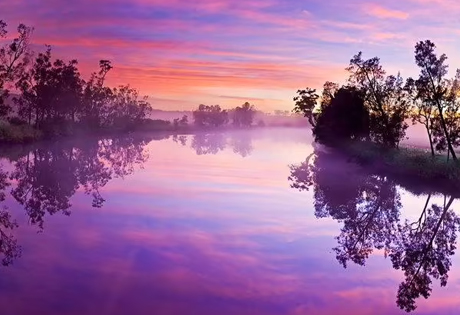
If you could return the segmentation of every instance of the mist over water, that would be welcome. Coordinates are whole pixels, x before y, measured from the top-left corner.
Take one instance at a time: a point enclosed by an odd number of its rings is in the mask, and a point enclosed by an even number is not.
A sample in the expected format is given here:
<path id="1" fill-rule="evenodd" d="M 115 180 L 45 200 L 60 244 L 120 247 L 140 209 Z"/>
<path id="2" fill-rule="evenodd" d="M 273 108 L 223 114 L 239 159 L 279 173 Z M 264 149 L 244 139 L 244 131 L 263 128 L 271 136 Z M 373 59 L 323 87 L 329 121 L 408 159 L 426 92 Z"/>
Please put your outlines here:
<path id="1" fill-rule="evenodd" d="M 432 290 L 429 298 L 417 298 L 414 314 L 455 314 L 459 309 L 460 259 L 454 245 L 459 225 L 459 202 L 431 187 L 424 188 L 375 175 L 313 144 L 309 129 L 264 128 L 257 130 L 170 136 L 135 134 L 124 138 L 100 140 L 93 138 L 32 147 L 26 150 L 4 152 L 0 190 L 4 193 L 3 214 L 0 218 L 1 241 L 0 258 L 6 266 L 0 266 L 0 304 L 3 314 L 336 314 L 405 314 L 398 303 L 398 287 L 406 281 L 410 289 L 412 276 L 425 275 L 432 283 L 420 282 Z M 422 145 L 423 133 L 411 126 L 408 131 L 410 145 Z M 399 253 L 401 257 L 385 257 L 385 253 Z M 421 272 L 415 275 L 419 262 L 423 262 Z M 446 286 L 439 285 L 448 274 Z M 400 263 L 400 269 L 394 269 L 395 261 Z"/>

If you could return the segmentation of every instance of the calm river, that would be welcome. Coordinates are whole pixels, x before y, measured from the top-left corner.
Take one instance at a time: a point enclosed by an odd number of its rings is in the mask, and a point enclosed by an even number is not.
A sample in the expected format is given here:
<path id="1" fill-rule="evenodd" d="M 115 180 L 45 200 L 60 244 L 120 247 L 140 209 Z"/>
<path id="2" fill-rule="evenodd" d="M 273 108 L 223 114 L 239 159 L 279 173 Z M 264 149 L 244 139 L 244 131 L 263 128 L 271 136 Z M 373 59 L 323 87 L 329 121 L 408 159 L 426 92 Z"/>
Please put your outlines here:
<path id="1" fill-rule="evenodd" d="M 458 201 L 420 183 L 407 183 L 369 173 L 313 144 L 309 131 L 298 129 L 266 129 L 210 135 L 203 134 L 172 137 L 140 135 L 112 140 L 85 139 L 22 149 L 1 150 L 0 197 L 0 263 L 0 314 L 5 315 L 78 315 L 185 314 L 189 315 L 372 314 L 404 314 L 407 309 L 416 314 L 460 314 L 460 258 L 455 247 L 460 225 L 460 205 Z"/>

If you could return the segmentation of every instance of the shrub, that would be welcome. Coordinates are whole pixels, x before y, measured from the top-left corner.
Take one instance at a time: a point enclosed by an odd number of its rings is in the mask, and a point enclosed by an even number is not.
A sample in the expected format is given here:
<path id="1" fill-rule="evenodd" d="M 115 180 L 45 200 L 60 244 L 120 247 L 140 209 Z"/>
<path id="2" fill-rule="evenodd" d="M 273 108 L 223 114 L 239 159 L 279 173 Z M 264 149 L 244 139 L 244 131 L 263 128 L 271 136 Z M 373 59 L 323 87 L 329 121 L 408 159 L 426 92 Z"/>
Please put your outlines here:
<path id="1" fill-rule="evenodd" d="M 42 137 L 42 133 L 34 128 L 28 125 L 14 125 L 4 121 L 0 121 L 0 142 L 7 143 L 26 143 L 38 140 Z"/>

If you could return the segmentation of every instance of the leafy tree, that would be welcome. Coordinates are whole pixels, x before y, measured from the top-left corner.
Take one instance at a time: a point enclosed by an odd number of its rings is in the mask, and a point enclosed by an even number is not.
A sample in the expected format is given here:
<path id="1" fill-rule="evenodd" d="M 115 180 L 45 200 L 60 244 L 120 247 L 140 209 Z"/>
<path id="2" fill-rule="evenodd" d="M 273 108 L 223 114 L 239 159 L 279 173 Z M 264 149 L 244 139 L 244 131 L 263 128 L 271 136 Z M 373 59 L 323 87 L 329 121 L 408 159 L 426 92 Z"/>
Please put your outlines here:
<path id="1" fill-rule="evenodd" d="M 248 127 L 252 125 L 254 118 L 256 112 L 254 106 L 247 102 L 245 102 L 241 107 L 239 106 L 235 108 L 232 112 L 232 121 L 234 126 L 239 127 Z"/>
<path id="2" fill-rule="evenodd" d="M 113 91 L 104 85 L 106 76 L 113 67 L 109 60 L 100 60 L 99 65 L 99 71 L 92 73 L 89 81 L 85 84 L 83 92 L 83 106 L 79 116 L 84 125 L 92 129 L 101 129 L 106 124 L 106 118 L 109 112 L 109 107 L 113 98 Z"/>
<path id="3" fill-rule="evenodd" d="M 182 118 L 175 118 L 173 121 L 174 128 L 177 129 L 181 127 L 187 127 L 188 125 L 188 117 L 187 115 L 183 115 Z"/>
<path id="4" fill-rule="evenodd" d="M 414 124 L 418 123 L 422 124 L 425 128 L 429 141 L 432 156 L 436 155 L 434 149 L 433 128 L 433 124 L 435 117 L 435 106 L 428 96 L 425 88 L 426 84 L 421 80 L 415 80 L 411 78 L 408 78 L 404 88 L 407 94 L 408 101 L 411 105 L 411 109 L 410 116 Z"/>
<path id="5" fill-rule="evenodd" d="M 365 103 L 368 108 L 370 115 L 370 133 L 373 140 L 378 143 L 390 147 L 397 147 L 405 135 L 405 131 L 408 126 L 405 120 L 408 116 L 409 109 L 409 105 L 404 96 L 403 81 L 399 74 L 396 76 L 387 76 L 380 63 L 380 59 L 376 57 L 366 60 L 362 59 L 362 53 L 360 52 L 350 60 L 350 64 L 347 69 L 350 73 L 349 83 L 363 92 Z"/>
<path id="6" fill-rule="evenodd" d="M 84 82 L 81 78 L 77 67 L 78 63 L 75 59 L 67 63 L 59 59 L 52 61 L 51 50 L 49 46 L 46 51 L 38 55 L 31 68 L 30 71 L 24 72 L 16 85 L 23 94 L 15 100 L 19 106 L 19 115 L 31 124 L 33 119 L 36 126 L 40 128 L 51 128 L 54 130 L 47 130 L 48 133 L 59 133 L 61 128 L 65 128 L 65 121 L 70 121 L 75 122 L 77 118 L 77 114 L 81 108 L 82 98 L 82 90 Z"/>
<path id="7" fill-rule="evenodd" d="M 108 127 L 113 128 L 116 130 L 130 130 L 134 129 L 136 125 L 140 124 L 145 118 L 149 116 L 152 110 L 151 106 L 147 101 L 147 97 L 139 98 L 139 94 L 137 90 L 128 85 L 124 86 L 121 86 L 112 90 L 112 97 L 110 105 L 108 107 L 108 113 L 104 125 Z"/>
<path id="8" fill-rule="evenodd" d="M 211 105 L 211 106 L 200 104 L 197 110 L 193 111 L 193 115 L 194 121 L 197 126 L 205 128 L 214 127 L 219 127 L 224 125 L 228 123 L 228 111 L 224 110 L 218 105 Z"/>
<path id="9" fill-rule="evenodd" d="M 298 95 L 293 98 L 295 105 L 293 112 L 303 114 L 307 118 L 311 126 L 314 127 L 316 124 L 315 119 L 316 115 L 314 111 L 318 101 L 319 97 L 320 96 L 316 93 L 316 89 L 312 89 L 307 87 L 306 89 L 297 91 Z"/>
<path id="10" fill-rule="evenodd" d="M 33 28 L 27 26 L 21 23 L 17 28 L 18 35 L 10 42 L 0 46 L 0 116 L 6 116 L 11 109 L 10 105 L 5 102 L 6 97 L 8 97 L 9 93 L 7 85 L 14 83 L 17 78 L 22 75 L 25 68 L 28 64 L 30 58 L 29 43 Z M 7 35 L 7 31 L 6 29 L 7 25 L 4 21 L 0 20 L 0 40 L 2 41 Z"/>
<path id="11" fill-rule="evenodd" d="M 435 52 L 436 47 L 434 43 L 428 40 L 418 42 L 415 47 L 415 60 L 417 65 L 421 70 L 419 78 L 420 83 L 423 83 L 423 88 L 426 92 L 427 98 L 437 106 L 439 118 L 439 128 L 444 134 L 444 140 L 448 149 L 454 160 L 458 159 L 454 150 L 452 141 L 445 118 L 445 111 L 447 104 L 445 103 L 447 92 L 444 78 L 447 74 L 448 66 L 446 63 L 447 57 L 444 53 L 438 57 Z"/>
<path id="12" fill-rule="evenodd" d="M 322 91 L 320 108 L 321 110 L 322 111 L 330 104 L 333 98 L 340 88 L 338 84 L 333 82 L 327 81 L 323 86 L 323 91 Z"/>
<path id="13" fill-rule="evenodd" d="M 457 70 L 455 78 L 451 80 L 445 80 L 444 85 L 446 89 L 446 93 L 444 103 L 444 112 L 443 114 L 445 126 L 448 133 L 448 137 L 453 147 L 458 147 L 460 144 L 460 120 L 458 115 L 460 108 L 459 96 L 460 94 L 460 70 Z M 440 117 L 440 115 L 436 115 L 433 120 L 432 125 L 434 142 L 438 151 L 447 151 L 449 158 L 450 151 L 448 151 L 448 144 L 444 131 Z"/>
<path id="14" fill-rule="evenodd" d="M 313 133 L 316 141 L 327 144 L 331 144 L 348 140 L 360 140 L 368 137 L 369 133 L 369 113 L 364 104 L 364 100 L 361 92 L 352 87 L 342 87 L 332 95 L 328 95 L 328 104 L 323 103 L 321 112 L 317 115 L 316 124 L 313 129 Z"/>

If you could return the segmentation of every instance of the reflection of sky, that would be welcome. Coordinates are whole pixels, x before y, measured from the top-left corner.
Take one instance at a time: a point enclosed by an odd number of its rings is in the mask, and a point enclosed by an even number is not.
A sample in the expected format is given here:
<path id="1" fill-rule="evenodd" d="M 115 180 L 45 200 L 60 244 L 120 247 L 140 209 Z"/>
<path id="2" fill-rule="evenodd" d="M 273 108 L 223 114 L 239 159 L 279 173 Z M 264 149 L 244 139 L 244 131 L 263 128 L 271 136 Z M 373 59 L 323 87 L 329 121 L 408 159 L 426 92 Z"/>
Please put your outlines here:
<path id="1" fill-rule="evenodd" d="M 403 275 L 392 269 L 390 261 L 377 254 L 369 259 L 366 267 L 350 266 L 346 271 L 338 264 L 331 249 L 340 224 L 329 219 L 314 219 L 311 194 L 291 189 L 287 180 L 289 163 L 300 163 L 312 149 L 308 144 L 273 141 L 263 137 L 253 139 L 254 153 L 245 159 L 227 149 L 218 154 L 198 156 L 191 150 L 169 140 L 149 143 L 150 158 L 143 168 L 128 177 L 111 181 L 102 191 L 106 203 L 102 209 L 91 209 L 88 197 L 78 194 L 73 199 L 72 215 L 68 217 L 59 214 L 47 218 L 44 232 L 36 234 L 36 228 L 23 224 L 17 232 L 18 240 L 24 247 L 23 256 L 11 267 L 0 269 L 0 305 L 4 314 L 290 314 L 403 314 L 395 306 L 395 294 Z M 457 297 L 460 281 L 458 269 L 460 262 L 457 257 L 454 261 L 447 288 L 439 288 L 436 281 L 431 299 L 417 301 L 419 314 L 452 314 L 460 307 Z M 403 195 L 403 217 L 415 215 L 423 206 L 424 200 Z"/>

